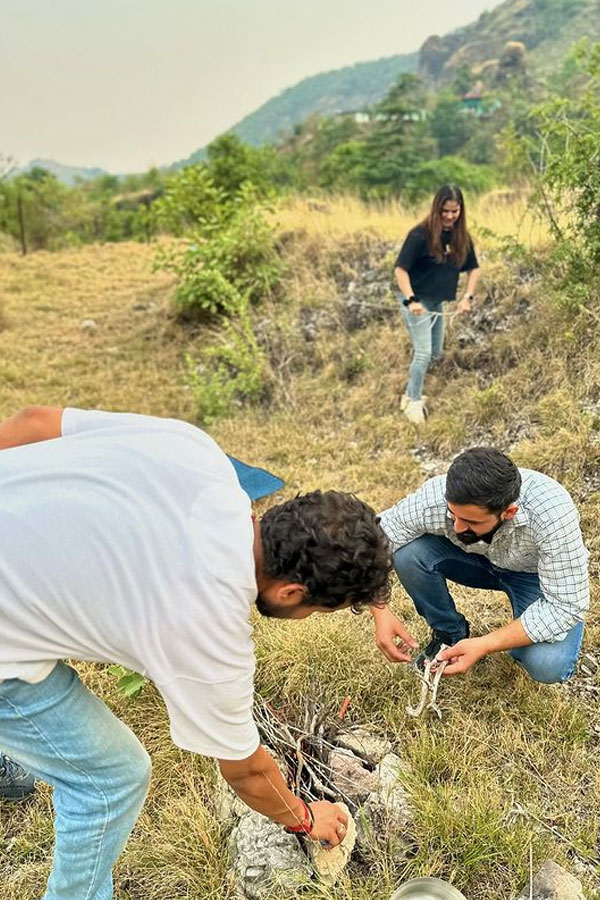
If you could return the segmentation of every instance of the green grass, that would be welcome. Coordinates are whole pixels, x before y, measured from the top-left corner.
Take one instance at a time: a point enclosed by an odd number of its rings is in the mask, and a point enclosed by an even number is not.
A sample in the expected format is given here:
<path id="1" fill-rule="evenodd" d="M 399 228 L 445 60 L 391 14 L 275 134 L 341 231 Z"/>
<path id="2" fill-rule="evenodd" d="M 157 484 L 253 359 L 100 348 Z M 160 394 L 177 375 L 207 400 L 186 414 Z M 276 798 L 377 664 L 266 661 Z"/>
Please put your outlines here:
<path id="1" fill-rule="evenodd" d="M 431 417 L 419 433 L 399 416 L 399 400 L 406 378 L 410 347 L 399 320 L 359 331 L 323 330 L 310 345 L 301 335 L 297 319 L 300 306 L 315 305 L 340 318 L 340 291 L 334 275 L 341 255 L 350 269 L 359 253 L 378 264 L 378 236 L 401 239 L 409 217 L 395 219 L 391 207 L 369 217 L 367 233 L 360 209 L 348 201 L 327 215 L 291 208 L 282 215 L 290 272 L 282 297 L 255 311 L 272 329 L 269 405 L 244 408 L 209 429 L 227 451 L 285 477 L 285 497 L 318 487 L 351 489 L 380 510 L 395 502 L 425 478 L 411 449 L 445 460 L 468 444 L 492 443 L 509 450 L 518 462 L 548 472 L 569 487 L 580 507 L 587 544 L 592 552 L 593 604 L 584 645 L 600 653 L 600 623 L 597 610 L 600 545 L 599 416 L 583 408 L 596 402 L 600 385 L 600 346 L 594 318 L 569 318 L 557 308 L 543 283 L 519 282 L 518 271 L 496 257 L 493 240 L 483 244 L 484 278 L 479 297 L 495 297 L 497 322 L 509 329 L 460 345 L 461 323 L 450 326 L 444 362 L 428 379 Z M 375 647 L 370 615 L 339 614 L 296 623 L 257 620 L 258 687 L 264 696 L 299 716 L 308 697 L 336 710 L 347 693 L 352 698 L 348 719 L 387 733 L 410 770 L 403 778 L 414 796 L 416 849 L 412 857 L 381 849 L 362 865 L 354 862 L 336 889 L 311 888 L 306 900 L 388 900 L 402 878 L 426 874 L 452 879 L 470 900 L 513 900 L 528 879 L 530 846 L 535 866 L 550 856 L 583 879 L 588 898 L 600 890 L 598 810 L 600 806 L 600 720 L 595 693 L 578 680 L 567 686 L 537 686 L 503 655 L 486 660 L 467 676 L 442 682 L 443 721 L 408 719 L 404 709 L 420 691 L 407 669 L 386 663 Z M 195 398 L 186 381 L 184 355 L 200 351 L 207 332 L 185 329 L 171 314 L 172 281 L 163 274 L 151 274 L 152 248 L 130 244 L 20 257 L 4 253 L 0 270 L 0 415 L 34 402 L 126 409 L 195 420 Z M 151 684 L 134 701 L 121 697 L 105 667 L 80 664 L 84 680 L 131 726 L 152 755 L 154 772 L 150 796 L 115 872 L 120 900 L 226 900 L 234 895 L 226 873 L 226 838 L 215 817 L 215 768 L 213 762 L 181 751 L 170 742 L 165 709 Z M 34 900 L 42 895 L 52 847 L 50 791 L 42 785 L 32 803 L 0 807 L 0 897 L 4 900 Z M 505 623 L 510 611 L 504 595 L 458 589 L 456 602 L 481 632 Z M 396 585 L 392 603 L 419 639 L 426 637 L 424 627 Z M 95 332 L 81 332 L 84 317 L 99 323 Z M 507 233 L 514 212 L 505 211 L 501 231 Z M 528 319 L 518 311 L 523 300 L 531 305 Z"/>

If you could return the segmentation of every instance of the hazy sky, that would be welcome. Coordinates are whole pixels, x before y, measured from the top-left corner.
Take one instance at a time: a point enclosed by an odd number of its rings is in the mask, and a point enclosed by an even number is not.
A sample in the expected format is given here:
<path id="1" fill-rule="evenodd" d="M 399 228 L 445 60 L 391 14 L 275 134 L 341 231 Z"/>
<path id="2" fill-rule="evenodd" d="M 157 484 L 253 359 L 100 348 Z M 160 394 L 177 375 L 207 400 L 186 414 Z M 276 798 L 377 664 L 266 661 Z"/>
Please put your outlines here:
<path id="1" fill-rule="evenodd" d="M 358 62 L 417 50 L 425 38 L 471 22 L 485 9 L 494 8 L 493 0 L 247 0 L 0 0 L 0 153 L 10 154 L 23 164 L 33 157 L 51 158 L 70 165 L 98 166 L 114 172 L 138 171 L 184 158 L 278 93 L 307 76 Z"/>

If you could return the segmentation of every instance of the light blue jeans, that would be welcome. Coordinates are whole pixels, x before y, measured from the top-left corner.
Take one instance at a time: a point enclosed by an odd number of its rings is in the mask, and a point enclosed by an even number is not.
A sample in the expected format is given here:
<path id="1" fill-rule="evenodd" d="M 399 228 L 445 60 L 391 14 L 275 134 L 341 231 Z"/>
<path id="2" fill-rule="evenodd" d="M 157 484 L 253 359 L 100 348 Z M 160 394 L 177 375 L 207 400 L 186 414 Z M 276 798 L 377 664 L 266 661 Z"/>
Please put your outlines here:
<path id="1" fill-rule="evenodd" d="M 74 670 L 60 662 L 45 680 L 34 685 L 15 678 L 0 682 L 0 748 L 39 778 L 53 786 L 53 803 L 55 811 L 55 840 L 54 863 L 43 900 L 110 900 L 113 896 L 112 869 L 136 821 L 147 793 L 151 769 L 150 758 L 135 736 L 102 702 L 83 686 Z"/>
<path id="2" fill-rule="evenodd" d="M 517 572 L 496 567 L 487 557 L 464 551 L 443 536 L 427 534 L 399 548 L 394 555 L 394 567 L 403 586 L 412 599 L 418 613 L 425 618 L 432 629 L 443 632 L 451 638 L 451 643 L 456 643 L 466 635 L 466 619 L 458 611 L 447 586 L 447 579 L 464 586 L 505 592 L 510 600 L 514 617 L 518 618 L 540 596 L 541 590 L 537 574 Z M 510 655 L 538 682 L 551 683 L 567 681 L 572 677 L 582 643 L 583 623 L 578 623 L 570 629 L 562 641 L 536 643 L 509 651 Z"/>
<path id="3" fill-rule="evenodd" d="M 407 327 L 413 348 L 413 355 L 410 367 L 408 385 L 406 391 L 411 400 L 420 400 L 422 395 L 425 376 L 431 363 L 441 359 L 444 340 L 444 316 L 436 313 L 442 313 L 442 304 L 437 305 L 432 309 L 418 315 L 410 312 L 402 303 L 403 296 L 400 295 L 401 310 L 403 318 Z"/>

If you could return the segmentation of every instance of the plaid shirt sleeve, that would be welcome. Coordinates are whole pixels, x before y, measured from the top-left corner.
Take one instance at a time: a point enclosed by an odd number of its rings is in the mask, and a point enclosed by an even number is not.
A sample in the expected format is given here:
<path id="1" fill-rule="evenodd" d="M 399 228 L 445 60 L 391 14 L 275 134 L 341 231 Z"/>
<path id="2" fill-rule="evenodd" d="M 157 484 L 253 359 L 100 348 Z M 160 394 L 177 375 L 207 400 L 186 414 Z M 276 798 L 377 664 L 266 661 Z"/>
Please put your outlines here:
<path id="1" fill-rule="evenodd" d="M 446 475 L 435 477 L 425 482 L 422 487 L 382 513 L 380 524 L 390 540 L 394 552 L 401 547 L 425 534 L 443 534 L 446 517 L 445 485 Z"/>
<path id="2" fill-rule="evenodd" d="M 580 528 L 578 511 L 568 496 L 553 508 L 551 516 L 543 516 L 534 529 L 539 554 L 538 573 L 541 591 L 541 597 L 523 612 L 520 620 L 529 638 L 534 642 L 553 642 L 563 640 L 568 630 L 583 620 L 589 605 L 588 552 L 585 548 Z"/>

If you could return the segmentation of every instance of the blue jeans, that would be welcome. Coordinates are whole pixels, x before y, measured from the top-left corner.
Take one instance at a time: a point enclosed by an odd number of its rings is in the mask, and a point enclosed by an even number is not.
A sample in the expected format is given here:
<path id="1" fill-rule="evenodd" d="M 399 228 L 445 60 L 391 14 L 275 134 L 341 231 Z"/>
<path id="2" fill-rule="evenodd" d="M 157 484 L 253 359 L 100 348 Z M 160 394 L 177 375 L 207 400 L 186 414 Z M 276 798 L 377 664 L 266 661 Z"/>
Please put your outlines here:
<path id="1" fill-rule="evenodd" d="M 442 355 L 444 336 L 444 318 L 434 310 L 425 312 L 419 315 L 409 312 L 408 308 L 401 304 L 402 315 L 408 330 L 413 349 L 413 355 L 410 366 L 408 385 L 406 391 L 411 400 L 420 400 L 422 395 L 425 376 L 431 363 L 440 359 Z M 442 307 L 440 303 L 437 312 L 442 313 Z"/>
<path id="2" fill-rule="evenodd" d="M 425 535 L 396 550 L 394 557 L 394 565 L 400 581 L 412 599 L 419 614 L 425 618 L 431 628 L 449 634 L 454 644 L 467 634 L 466 618 L 458 612 L 447 586 L 447 579 L 464 586 L 505 592 L 509 597 L 514 617 L 518 618 L 540 595 L 540 586 L 537 574 L 516 572 L 496 567 L 487 557 L 465 552 L 445 537 L 436 535 Z M 536 681 L 550 683 L 567 681 L 573 674 L 583 636 L 583 623 L 579 623 L 570 629 L 564 640 L 552 643 L 542 642 L 509 651 L 511 655 Z"/>
<path id="3" fill-rule="evenodd" d="M 113 896 L 112 869 L 137 819 L 147 793 L 151 768 L 149 756 L 129 729 L 96 697 L 83 686 L 74 670 L 60 662 L 42 683 L 31 684 L 15 678 L 0 683 L 0 748 L 38 777 L 53 786 L 53 803 L 55 811 L 55 840 L 54 863 L 43 900 L 110 900 Z"/>

